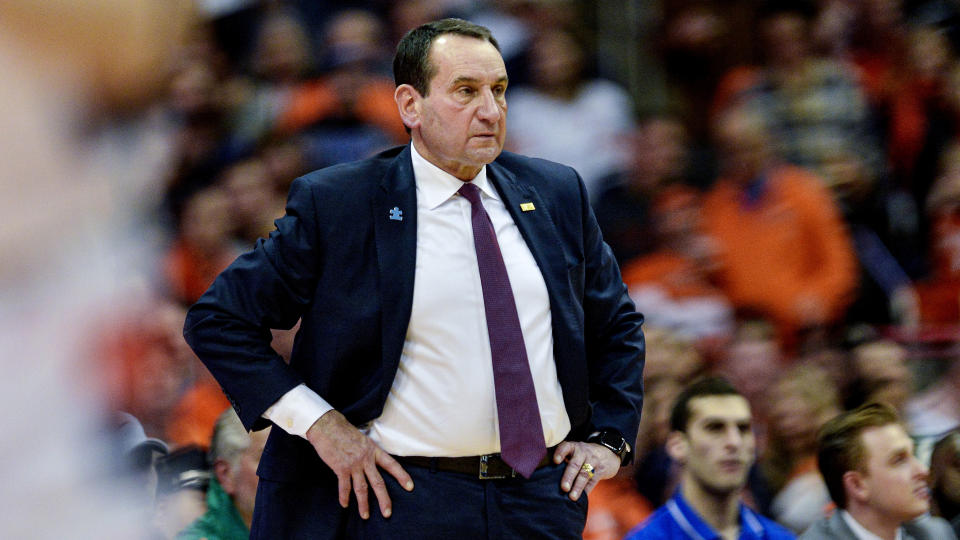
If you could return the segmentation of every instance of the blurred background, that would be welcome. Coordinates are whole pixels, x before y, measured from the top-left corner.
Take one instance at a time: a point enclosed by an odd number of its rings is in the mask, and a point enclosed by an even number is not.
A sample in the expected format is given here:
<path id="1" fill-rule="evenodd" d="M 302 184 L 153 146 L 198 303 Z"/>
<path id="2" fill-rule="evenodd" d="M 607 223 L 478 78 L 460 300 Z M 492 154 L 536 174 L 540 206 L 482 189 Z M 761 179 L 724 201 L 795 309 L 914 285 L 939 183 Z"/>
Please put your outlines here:
<path id="1" fill-rule="evenodd" d="M 761 445 L 748 497 L 759 510 L 798 531 L 821 514 L 828 498 L 812 461 L 816 429 L 836 412 L 878 398 L 900 409 L 925 461 L 936 443 L 960 423 L 960 3 L 954 0 L 432 0 L 389 1 L 257 0 L 64 0 L 5 0 L 0 6 L 0 296 L 0 353 L 4 359 L 0 398 L 5 405 L 0 458 L 0 505 L 22 511 L 0 513 L 0 536 L 44 538 L 173 537 L 206 508 L 204 497 L 169 499 L 178 489 L 206 491 L 204 482 L 178 484 L 157 471 L 213 470 L 213 462 L 180 457 L 186 448 L 206 453 L 214 426 L 229 402 L 180 337 L 185 310 L 232 260 L 273 229 L 292 179 L 314 169 L 375 154 L 408 140 L 393 102 L 392 53 L 402 33 L 425 21 L 455 15 L 489 27 L 499 41 L 510 76 L 507 149 L 570 164 L 578 170 L 635 302 L 648 320 L 647 396 L 635 464 L 592 494 L 587 538 L 617 538 L 670 495 L 676 472 L 662 448 L 671 401 L 682 386 L 704 372 L 726 374 L 751 401 Z M 285 356 L 292 345 L 292 332 L 276 332 L 275 347 Z"/>

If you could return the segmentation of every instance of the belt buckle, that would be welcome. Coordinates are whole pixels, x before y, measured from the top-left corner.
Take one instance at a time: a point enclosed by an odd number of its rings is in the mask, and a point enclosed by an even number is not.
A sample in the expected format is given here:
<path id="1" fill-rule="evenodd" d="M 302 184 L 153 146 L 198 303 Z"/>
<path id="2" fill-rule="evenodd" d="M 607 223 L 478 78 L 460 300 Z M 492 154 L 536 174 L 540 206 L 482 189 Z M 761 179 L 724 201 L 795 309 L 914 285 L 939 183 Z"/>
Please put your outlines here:
<path id="1" fill-rule="evenodd" d="M 516 476 L 516 472 L 511 467 L 509 475 L 505 474 L 493 474 L 489 472 L 489 459 L 498 456 L 495 454 L 489 454 L 485 455 L 481 455 L 479 459 L 479 473 L 478 478 L 482 480 L 491 480 L 513 478 Z"/>

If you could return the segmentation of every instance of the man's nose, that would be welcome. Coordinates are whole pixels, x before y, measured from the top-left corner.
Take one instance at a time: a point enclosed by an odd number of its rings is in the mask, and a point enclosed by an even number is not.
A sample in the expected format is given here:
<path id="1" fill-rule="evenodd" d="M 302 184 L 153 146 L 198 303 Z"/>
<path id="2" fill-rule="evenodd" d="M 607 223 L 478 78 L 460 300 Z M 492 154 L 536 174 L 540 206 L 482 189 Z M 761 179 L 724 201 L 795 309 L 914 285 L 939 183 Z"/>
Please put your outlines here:
<path id="1" fill-rule="evenodd" d="M 926 465 L 914 456 L 911 457 L 914 464 L 915 477 L 916 476 L 925 480 L 929 477 L 929 470 Z"/>
<path id="2" fill-rule="evenodd" d="M 739 446 L 743 443 L 744 435 L 738 427 L 734 426 L 726 429 L 725 441 L 727 445 L 734 446 Z"/>
<path id="3" fill-rule="evenodd" d="M 494 95 L 492 89 L 488 88 L 483 88 L 481 91 L 480 101 L 481 100 L 478 110 L 478 115 L 482 120 L 493 123 L 500 119 L 501 113 L 497 99 Z"/>

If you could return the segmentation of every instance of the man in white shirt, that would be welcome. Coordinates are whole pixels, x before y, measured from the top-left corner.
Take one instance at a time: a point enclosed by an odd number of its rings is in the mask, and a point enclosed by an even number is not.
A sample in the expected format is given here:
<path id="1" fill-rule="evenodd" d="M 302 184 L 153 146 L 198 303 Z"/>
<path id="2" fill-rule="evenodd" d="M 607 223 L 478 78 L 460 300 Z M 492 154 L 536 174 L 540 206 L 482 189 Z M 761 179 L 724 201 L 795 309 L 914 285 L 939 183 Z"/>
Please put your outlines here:
<path id="1" fill-rule="evenodd" d="M 929 516 L 930 496 L 927 484 L 928 469 L 913 455 L 913 444 L 894 409 L 887 404 L 869 403 L 835 417 L 822 427 L 818 440 L 818 465 L 837 509 L 832 516 L 816 522 L 800 536 L 801 540 L 831 539 L 846 540 L 900 540 L 923 539 L 950 540 L 956 538 L 948 523 L 940 518 Z"/>
<path id="2" fill-rule="evenodd" d="M 397 106 L 413 142 L 370 159 L 317 171 L 295 181 L 277 230 L 227 269 L 188 314 L 184 336 L 223 387 L 248 430 L 275 423 L 258 471 L 261 478 L 251 533 L 252 538 L 344 537 L 579 538 L 585 521 L 587 491 L 629 459 L 642 405 L 643 318 L 635 312 L 611 252 L 603 242 L 580 176 L 570 167 L 504 152 L 507 74 L 495 41 L 485 28 L 449 18 L 415 28 L 401 40 L 394 62 Z M 289 366 L 269 348 L 269 328 L 290 328 L 302 319 Z"/>

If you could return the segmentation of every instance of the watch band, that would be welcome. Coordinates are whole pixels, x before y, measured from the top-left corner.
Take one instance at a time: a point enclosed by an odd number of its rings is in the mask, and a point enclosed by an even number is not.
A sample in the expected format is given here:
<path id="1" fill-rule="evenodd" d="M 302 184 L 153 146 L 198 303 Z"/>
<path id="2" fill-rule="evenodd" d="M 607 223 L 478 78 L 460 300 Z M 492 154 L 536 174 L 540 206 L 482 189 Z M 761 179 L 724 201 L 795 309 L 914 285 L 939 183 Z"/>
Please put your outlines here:
<path id="1" fill-rule="evenodd" d="M 621 466 L 625 464 L 629 457 L 631 450 L 629 443 L 617 431 L 611 430 L 602 430 L 593 433 L 586 438 L 586 442 L 589 442 L 602 445 L 609 449 L 620 458 Z"/>

